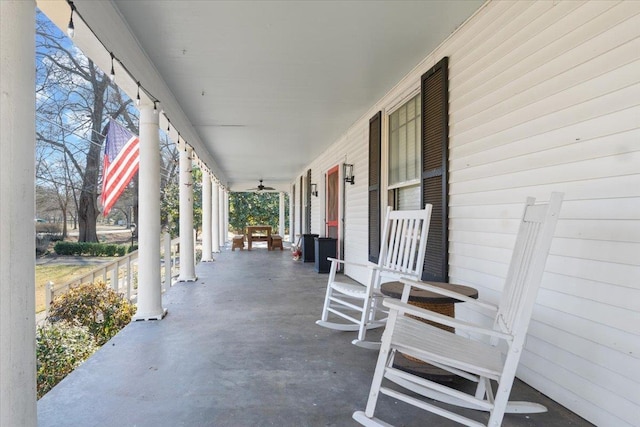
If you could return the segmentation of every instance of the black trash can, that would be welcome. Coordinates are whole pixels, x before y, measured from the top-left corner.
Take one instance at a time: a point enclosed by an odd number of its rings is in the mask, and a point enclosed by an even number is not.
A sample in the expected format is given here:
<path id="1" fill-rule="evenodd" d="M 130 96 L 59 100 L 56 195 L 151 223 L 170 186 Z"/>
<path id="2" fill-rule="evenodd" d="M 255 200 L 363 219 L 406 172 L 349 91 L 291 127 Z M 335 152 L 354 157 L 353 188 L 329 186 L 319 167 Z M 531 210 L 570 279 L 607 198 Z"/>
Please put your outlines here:
<path id="1" fill-rule="evenodd" d="M 314 249 L 314 238 L 318 237 L 318 234 L 303 234 L 301 244 L 302 254 L 302 258 L 303 262 L 315 262 Z"/>
<path id="2" fill-rule="evenodd" d="M 320 238 L 318 237 L 314 239 L 315 241 L 315 270 L 319 273 L 330 273 L 331 262 L 327 260 L 327 257 L 335 258 L 337 255 L 337 239 L 333 238 Z"/>

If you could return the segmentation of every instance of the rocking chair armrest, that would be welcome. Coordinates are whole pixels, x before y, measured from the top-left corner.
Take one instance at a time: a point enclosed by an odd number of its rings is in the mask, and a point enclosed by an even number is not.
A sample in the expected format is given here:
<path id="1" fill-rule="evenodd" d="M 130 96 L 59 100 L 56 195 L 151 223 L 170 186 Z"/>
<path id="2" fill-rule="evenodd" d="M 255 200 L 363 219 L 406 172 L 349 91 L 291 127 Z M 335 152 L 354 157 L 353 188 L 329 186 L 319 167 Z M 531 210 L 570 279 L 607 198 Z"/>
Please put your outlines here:
<path id="1" fill-rule="evenodd" d="M 406 314 L 408 314 L 443 325 L 455 328 L 458 330 L 464 330 L 503 339 L 509 342 L 512 342 L 512 335 L 467 322 L 406 303 L 404 303 L 397 299 L 388 297 L 383 300 L 383 305 L 392 310 L 400 311 Z"/>
<path id="2" fill-rule="evenodd" d="M 397 270 L 392 269 L 380 266 L 376 264 L 372 263 L 366 264 L 348 261 L 343 260 L 331 257 L 327 257 L 327 261 L 334 262 L 341 264 L 365 268 L 372 270 L 376 270 L 380 271 L 380 274 L 389 273 L 390 275 L 397 276 L 402 273 Z"/>
<path id="3" fill-rule="evenodd" d="M 368 268 L 368 269 L 376 267 L 374 264 L 367 265 L 367 264 L 358 263 L 337 259 L 338 258 L 327 257 L 327 260 L 333 262 L 338 262 L 336 263 L 347 265 L 359 267 Z"/>
<path id="4" fill-rule="evenodd" d="M 419 282 L 407 277 L 401 277 L 400 280 L 405 286 L 409 285 L 423 290 L 428 291 L 452 298 L 467 303 L 480 307 L 481 307 L 493 312 L 497 312 L 498 308 L 496 305 L 475 299 L 458 293 L 454 291 L 447 290 L 431 284 L 427 282 Z"/>

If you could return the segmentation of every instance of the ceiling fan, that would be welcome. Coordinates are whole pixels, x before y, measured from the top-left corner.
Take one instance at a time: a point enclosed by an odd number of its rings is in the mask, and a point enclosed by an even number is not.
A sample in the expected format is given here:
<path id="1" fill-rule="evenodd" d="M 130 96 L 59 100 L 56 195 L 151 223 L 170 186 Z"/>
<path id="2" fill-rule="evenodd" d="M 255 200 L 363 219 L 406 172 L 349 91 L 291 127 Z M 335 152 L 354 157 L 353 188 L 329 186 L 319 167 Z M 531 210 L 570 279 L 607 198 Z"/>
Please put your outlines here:
<path id="1" fill-rule="evenodd" d="M 259 180 L 259 184 L 257 187 L 249 189 L 249 191 L 256 191 L 271 190 L 275 190 L 275 188 L 266 186 L 263 185 L 263 180 L 261 179 Z"/>

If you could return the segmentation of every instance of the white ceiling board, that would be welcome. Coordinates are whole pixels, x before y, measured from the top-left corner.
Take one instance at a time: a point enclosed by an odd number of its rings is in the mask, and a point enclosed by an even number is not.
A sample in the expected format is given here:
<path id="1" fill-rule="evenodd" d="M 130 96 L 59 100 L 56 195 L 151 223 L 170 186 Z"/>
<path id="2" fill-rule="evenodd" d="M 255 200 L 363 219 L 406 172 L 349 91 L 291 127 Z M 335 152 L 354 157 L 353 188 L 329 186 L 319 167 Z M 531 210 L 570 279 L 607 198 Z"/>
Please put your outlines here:
<path id="1" fill-rule="evenodd" d="M 137 87 L 136 81 L 140 81 L 153 97 L 161 101 L 159 107 L 165 111 L 175 129 L 171 133 L 172 140 L 178 142 L 177 130 L 181 133 L 180 140 L 189 143 L 196 151 L 200 159 L 207 164 L 217 178 L 224 184 L 228 185 L 228 179 L 211 155 L 210 149 L 206 148 L 165 81 L 140 46 L 112 1 L 93 1 L 75 0 L 77 14 L 74 18 L 75 30 L 74 44 L 99 67 L 105 72 L 109 72 L 111 64 L 109 51 L 113 52 L 116 58 L 126 66 L 131 76 L 128 76 L 117 60 L 115 63 L 116 83 L 131 99 L 135 98 Z M 69 21 L 70 9 L 66 0 L 37 0 L 37 7 L 65 33 Z M 160 116 L 160 128 L 166 129 L 167 122 Z M 143 93 L 141 99 L 148 99 Z M 83 22 L 88 23 L 88 29 Z"/>
<path id="2" fill-rule="evenodd" d="M 76 6 L 92 28 L 116 45 L 112 48 L 118 58 L 120 50 L 127 55 L 127 67 L 138 71 L 137 61 L 149 60 L 188 121 L 189 126 L 235 190 L 234 183 L 264 180 L 291 182 L 299 171 L 336 140 L 403 77 L 481 6 L 482 0 L 412 1 L 190 1 L 114 0 L 110 3 L 123 21 L 119 26 L 105 21 L 105 6 L 89 0 L 76 0 Z M 110 31 L 121 32 L 130 31 L 136 47 L 117 46 L 126 39 Z M 137 49 L 143 52 L 142 59 L 132 55 Z"/>

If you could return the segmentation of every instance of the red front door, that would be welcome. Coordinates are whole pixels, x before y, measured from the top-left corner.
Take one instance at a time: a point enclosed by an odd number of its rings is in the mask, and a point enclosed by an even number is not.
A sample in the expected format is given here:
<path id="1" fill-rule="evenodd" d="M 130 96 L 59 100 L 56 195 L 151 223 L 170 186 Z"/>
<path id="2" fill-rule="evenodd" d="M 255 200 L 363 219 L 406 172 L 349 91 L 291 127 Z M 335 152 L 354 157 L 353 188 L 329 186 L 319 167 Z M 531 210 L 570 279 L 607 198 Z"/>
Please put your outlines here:
<path id="1" fill-rule="evenodd" d="M 327 181 L 326 186 L 327 190 L 326 195 L 326 236 L 337 239 L 339 241 L 339 172 L 338 164 L 327 172 Z"/>

